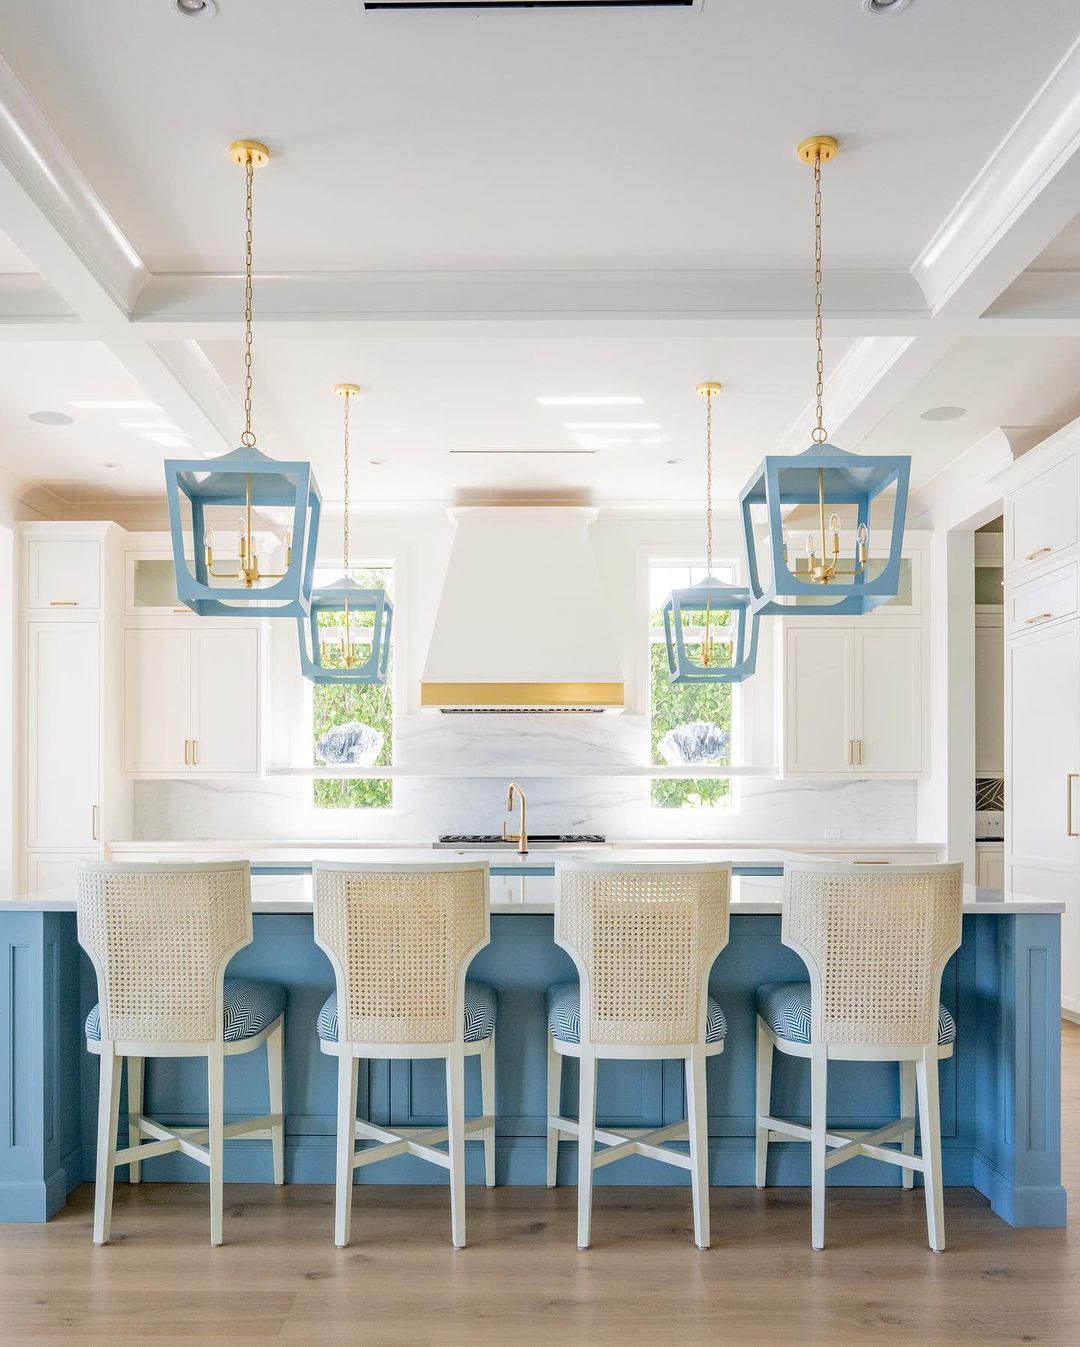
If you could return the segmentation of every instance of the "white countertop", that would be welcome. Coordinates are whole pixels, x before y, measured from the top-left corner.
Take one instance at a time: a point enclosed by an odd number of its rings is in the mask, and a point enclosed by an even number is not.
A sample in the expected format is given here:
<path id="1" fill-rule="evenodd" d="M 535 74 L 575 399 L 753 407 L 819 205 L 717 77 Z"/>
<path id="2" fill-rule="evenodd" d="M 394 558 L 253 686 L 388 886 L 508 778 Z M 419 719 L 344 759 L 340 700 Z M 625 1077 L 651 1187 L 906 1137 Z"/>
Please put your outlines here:
<path id="1" fill-rule="evenodd" d="M 255 914 L 303 914 L 312 912 L 310 876 L 252 876 L 253 908 Z M 964 914 L 1053 914 L 1064 912 L 1064 903 L 1020 894 L 965 885 L 963 907 Z M 734 876 L 732 882 L 731 915 L 779 915 L 782 904 L 782 878 L 778 876 Z M 521 896 L 494 898 L 491 907 L 493 915 L 551 914 L 554 910 L 554 879 L 548 875 L 525 876 L 520 880 Z M 381 852 L 366 848 L 355 858 L 375 862 L 430 863 L 435 859 L 447 861 L 487 859 L 483 854 L 397 849 Z M 0 903 L 0 911 L 70 912 L 76 909 L 75 897 L 33 897 Z M 691 854 L 673 850 L 663 856 L 666 864 L 728 858 L 719 847 L 704 858 L 700 849 Z M 602 853 L 604 860 L 647 861 L 656 859 L 655 852 L 605 849 Z M 540 855 L 521 858 L 528 869 L 542 868 L 545 863 Z M 574 853 L 562 851 L 557 858 L 564 861 L 573 858 Z M 798 859 L 797 855 L 788 854 L 786 859 Z M 526 883 L 537 892 L 526 891 Z M 348 859 L 339 853 L 334 859 Z M 550 870 L 552 856 L 545 865 Z M 590 854 L 597 859 L 595 848 Z"/>

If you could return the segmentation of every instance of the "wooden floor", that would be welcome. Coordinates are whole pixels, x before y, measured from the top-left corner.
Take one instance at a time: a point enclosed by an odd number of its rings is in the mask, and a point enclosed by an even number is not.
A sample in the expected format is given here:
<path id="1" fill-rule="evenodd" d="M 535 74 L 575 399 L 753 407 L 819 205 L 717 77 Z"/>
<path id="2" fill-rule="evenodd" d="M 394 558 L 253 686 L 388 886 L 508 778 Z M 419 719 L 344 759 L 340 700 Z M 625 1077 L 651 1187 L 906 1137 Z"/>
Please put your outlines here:
<path id="1" fill-rule="evenodd" d="M 0 1227 L 0 1344 L 266 1344 L 551 1344 L 573 1347 L 577 1344 L 911 1344 L 1080 1343 L 1080 1207 L 1073 1230 L 1013 1230 L 991 1215 L 986 1201 L 971 1190 L 946 1190 L 948 1253 L 929 1253 L 921 1194 L 892 1190 L 840 1189 L 829 1194 L 827 1251 L 815 1254 L 809 1247 L 809 1192 L 801 1190 L 712 1189 L 713 1248 L 704 1254 L 693 1247 L 689 1189 L 597 1188 L 593 1249 L 578 1254 L 574 1240 L 575 1189 L 468 1189 L 469 1249 L 453 1252 L 445 1189 L 365 1187 L 357 1190 L 351 1249 L 332 1247 L 332 1191 L 324 1187 L 226 1189 L 226 1246 L 209 1248 L 205 1186 L 117 1186 L 113 1244 L 101 1250 L 91 1247 L 92 1186 L 85 1185 L 49 1226 Z M 1066 1027 L 1064 1045 L 1065 1182 L 1080 1194 L 1080 1028 Z"/>

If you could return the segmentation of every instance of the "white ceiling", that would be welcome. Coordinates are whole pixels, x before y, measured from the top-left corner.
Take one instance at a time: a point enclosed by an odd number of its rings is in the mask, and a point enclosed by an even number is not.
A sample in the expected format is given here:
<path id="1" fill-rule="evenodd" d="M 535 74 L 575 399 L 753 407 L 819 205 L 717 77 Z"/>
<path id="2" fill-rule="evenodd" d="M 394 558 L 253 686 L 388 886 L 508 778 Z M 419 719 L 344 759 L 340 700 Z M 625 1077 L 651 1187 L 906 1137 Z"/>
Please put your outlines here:
<path id="1" fill-rule="evenodd" d="M 257 312 L 255 421 L 269 453 L 312 457 L 327 498 L 340 496 L 340 406 L 331 385 L 356 380 L 367 392 L 354 411 L 355 497 L 374 502 L 449 498 L 461 492 L 590 492 L 597 500 L 700 501 L 704 411 L 693 384 L 716 377 L 716 494 L 730 500 L 763 452 L 806 445 L 814 377 L 809 262 L 811 180 L 793 146 L 813 130 L 838 134 L 843 154 L 825 170 L 827 420 L 843 446 L 910 452 L 918 488 L 997 426 L 1058 426 L 1080 414 L 1080 309 L 1031 307 L 995 325 L 989 305 L 1029 270 L 1080 270 L 1080 47 L 1075 0 L 1040 0 L 1038 24 L 1016 0 L 917 0 L 895 17 L 868 17 L 857 0 L 707 0 L 702 9 L 365 14 L 355 0 L 221 0 L 213 23 L 180 20 L 167 0 L 54 1 L 1 7 L 0 138 L 0 466 L 71 499 L 157 496 L 165 454 L 216 454 L 238 442 L 241 361 L 235 275 L 242 262 L 242 177 L 224 153 L 235 136 L 265 138 L 275 159 L 256 179 Z M 640 396 L 626 407 L 543 407 L 540 396 Z M 940 404 L 967 408 L 960 420 L 925 423 L 919 413 Z M 27 420 L 38 409 L 72 414 L 73 425 L 49 428 Z M 76 407 L 93 401 L 147 401 L 148 409 Z"/>
<path id="2" fill-rule="evenodd" d="M 180 20 L 165 0 L 53 0 L 1 7 L 0 49 L 152 271 L 229 271 L 238 266 L 240 180 L 223 151 L 238 135 L 263 137 L 281 156 L 259 179 L 259 263 L 266 269 L 318 270 L 470 268 L 803 266 L 806 261 L 808 172 L 792 156 L 798 140 L 821 129 L 843 137 L 846 154 L 828 170 L 830 258 L 834 265 L 908 266 L 1080 30 L 1075 0 L 1038 0 L 1038 22 L 1017 0 L 920 0 L 894 19 L 867 16 L 857 0 L 711 0 L 701 10 L 453 13 L 361 12 L 351 0 L 223 0 L 213 23 Z"/>

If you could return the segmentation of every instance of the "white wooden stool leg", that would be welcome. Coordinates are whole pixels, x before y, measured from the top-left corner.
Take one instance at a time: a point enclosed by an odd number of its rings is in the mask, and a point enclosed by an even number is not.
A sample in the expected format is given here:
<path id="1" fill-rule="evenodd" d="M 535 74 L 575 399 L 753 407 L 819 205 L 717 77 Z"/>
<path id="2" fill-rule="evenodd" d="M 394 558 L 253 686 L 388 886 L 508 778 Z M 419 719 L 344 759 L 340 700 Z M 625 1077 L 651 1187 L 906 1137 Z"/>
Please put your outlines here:
<path id="1" fill-rule="evenodd" d="M 546 1183 L 548 1188 L 554 1188 L 557 1184 L 557 1164 L 560 1133 L 558 1127 L 552 1125 L 551 1119 L 561 1115 L 562 1056 L 555 1050 L 553 1037 L 548 1030 L 547 1073 L 547 1112 L 548 1116 L 546 1170 Z"/>
<path id="2" fill-rule="evenodd" d="M 900 1115 L 905 1118 L 914 1118 L 916 1110 L 916 1062 L 908 1060 L 900 1062 Z M 911 1131 L 904 1133 L 901 1149 L 904 1154 L 914 1155 L 915 1132 L 913 1126 Z M 914 1171 L 910 1169 L 903 1169 L 903 1188 L 908 1189 L 914 1188 Z"/>
<path id="3" fill-rule="evenodd" d="M 140 1057 L 127 1057 L 126 1062 L 128 1109 L 128 1147 L 137 1147 L 141 1141 L 141 1131 L 133 1119 L 143 1114 L 144 1108 L 143 1096 L 144 1080 L 144 1059 Z M 129 1184 L 139 1184 L 141 1180 L 141 1161 L 131 1160 L 129 1164 Z"/>
<path id="4" fill-rule="evenodd" d="M 939 1091 L 939 1067 L 936 1052 L 928 1048 L 916 1065 L 919 1101 L 921 1148 L 924 1165 L 924 1186 L 927 1214 L 929 1245 L 935 1252 L 944 1251 L 945 1245 Z"/>
<path id="5" fill-rule="evenodd" d="M 450 1165 L 450 1185 L 452 1241 L 455 1248 L 464 1248 L 466 1243 L 465 1194 L 465 1139 L 464 1054 L 459 1050 L 451 1053 L 446 1060 L 447 1105 L 448 1117 L 448 1150 Z"/>
<path id="6" fill-rule="evenodd" d="M 756 1067 L 756 1111 L 758 1118 L 770 1115 L 774 1043 L 759 1016 L 757 1024 Z M 767 1125 L 763 1127 L 759 1122 L 756 1127 L 755 1138 L 755 1186 L 761 1190 L 766 1187 L 769 1138 L 769 1130 Z"/>
<path id="7" fill-rule="evenodd" d="M 579 1121 L 578 1144 L 578 1231 L 577 1242 L 579 1250 L 588 1248 L 591 1241 L 591 1227 L 596 1115 L 597 1060 L 594 1054 L 582 1052 L 579 1061 Z"/>
<path id="8" fill-rule="evenodd" d="M 100 1056 L 94 1230 L 93 1240 L 96 1246 L 108 1243 L 110 1236 L 115 1167 L 114 1159 L 117 1148 L 117 1135 L 122 1060 L 115 1055 L 111 1044 L 103 1043 Z"/>
<path id="9" fill-rule="evenodd" d="M 273 1169 L 273 1178 L 276 1185 L 284 1185 L 284 1146 L 285 1138 L 283 1092 L 283 1061 L 284 1017 L 266 1040 L 269 1095 L 269 1113 L 280 1116 L 281 1121 L 271 1126 Z"/>
<path id="10" fill-rule="evenodd" d="M 685 1072 L 695 1236 L 697 1247 L 704 1250 L 710 1246 L 710 1206 L 706 1060 L 703 1050 L 695 1048 L 685 1062 Z"/>
<path id="11" fill-rule="evenodd" d="M 353 1158 L 355 1150 L 358 1076 L 359 1060 L 351 1053 L 341 1052 L 338 1057 L 335 1211 L 335 1246 L 345 1247 L 350 1243 L 353 1188 Z"/>
<path id="12" fill-rule="evenodd" d="M 495 1166 L 495 1148 L 496 1136 L 494 1120 L 495 1112 L 495 1036 L 494 1031 L 480 1057 L 482 1100 L 483 1115 L 493 1118 L 492 1123 L 483 1129 L 483 1142 L 485 1165 L 485 1183 L 488 1188 L 492 1188 L 496 1185 Z"/>
<path id="13" fill-rule="evenodd" d="M 812 1248 L 820 1250 L 825 1247 L 826 1147 L 827 1119 L 827 1058 L 824 1052 L 819 1050 L 811 1057 L 811 1148 L 812 1214 Z"/>
<path id="14" fill-rule="evenodd" d="M 224 1055 L 222 1051 L 211 1050 L 207 1058 L 208 1071 L 210 1214 L 210 1242 L 212 1246 L 220 1246 L 223 1242 L 223 1170 L 224 1148 Z"/>

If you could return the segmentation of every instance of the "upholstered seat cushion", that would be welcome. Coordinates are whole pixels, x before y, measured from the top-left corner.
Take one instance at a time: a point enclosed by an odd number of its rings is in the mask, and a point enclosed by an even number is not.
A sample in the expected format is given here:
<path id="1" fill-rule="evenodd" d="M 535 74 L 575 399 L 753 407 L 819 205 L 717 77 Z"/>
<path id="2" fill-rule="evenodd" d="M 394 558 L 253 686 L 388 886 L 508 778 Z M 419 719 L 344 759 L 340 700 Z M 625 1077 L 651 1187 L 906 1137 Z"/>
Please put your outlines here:
<path id="1" fill-rule="evenodd" d="M 227 978 L 224 982 L 224 1040 L 228 1042 L 244 1040 L 258 1035 L 284 1012 L 286 1000 L 285 986 L 274 982 Z M 100 1041 L 100 1005 L 95 1004 L 88 1015 L 85 1024 L 86 1039 Z"/>
<path id="2" fill-rule="evenodd" d="M 811 995 L 809 982 L 769 983 L 759 987 L 756 993 L 757 1012 L 778 1037 L 790 1042 L 807 1043 L 811 1042 Z M 938 1045 L 953 1044 L 956 1039 L 956 1026 L 952 1015 L 943 1005 L 938 1006 Z"/>
<path id="3" fill-rule="evenodd" d="M 580 986 L 575 981 L 551 986 L 547 994 L 547 1017 L 549 1031 L 555 1039 L 563 1042 L 580 1043 Z M 727 1034 L 726 1018 L 718 1002 L 711 995 L 707 999 L 706 1032 L 706 1043 L 714 1043 L 725 1039 Z"/>
<path id="4" fill-rule="evenodd" d="M 477 1042 L 490 1038 L 495 1029 L 497 1005 L 496 993 L 492 987 L 480 982 L 466 981 L 464 998 L 465 1042 Z M 337 995 L 335 990 L 327 999 L 318 1015 L 317 1030 L 320 1040 L 337 1041 L 339 1029 Z"/>

